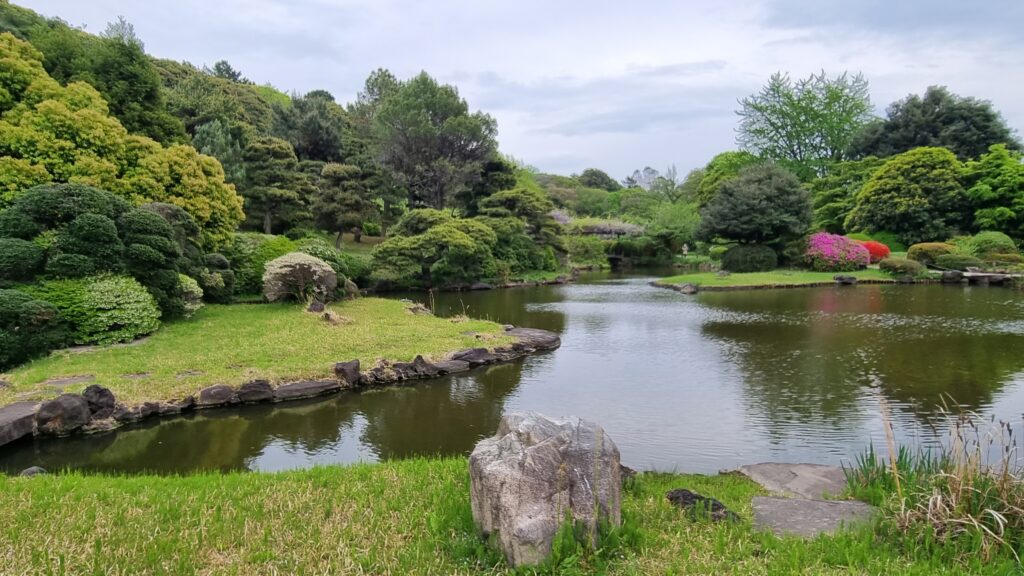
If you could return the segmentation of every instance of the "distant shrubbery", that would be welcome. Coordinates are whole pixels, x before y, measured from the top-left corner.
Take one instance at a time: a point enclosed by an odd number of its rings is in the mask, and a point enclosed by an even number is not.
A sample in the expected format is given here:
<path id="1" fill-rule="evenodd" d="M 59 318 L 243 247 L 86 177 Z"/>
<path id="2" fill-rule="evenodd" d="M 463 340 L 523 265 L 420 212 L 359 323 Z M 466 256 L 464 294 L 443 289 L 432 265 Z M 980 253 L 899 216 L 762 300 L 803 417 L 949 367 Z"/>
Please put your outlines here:
<path id="1" fill-rule="evenodd" d="M 936 267 L 942 269 L 966 271 L 970 268 L 983 268 L 984 262 L 980 259 L 971 255 L 961 254 L 945 254 L 936 257 L 933 263 Z"/>
<path id="2" fill-rule="evenodd" d="M 778 264 L 778 258 L 776 252 L 768 246 L 760 245 L 741 245 L 730 247 L 722 256 L 722 268 L 727 271 L 740 273 L 747 272 L 760 272 L 773 270 Z"/>

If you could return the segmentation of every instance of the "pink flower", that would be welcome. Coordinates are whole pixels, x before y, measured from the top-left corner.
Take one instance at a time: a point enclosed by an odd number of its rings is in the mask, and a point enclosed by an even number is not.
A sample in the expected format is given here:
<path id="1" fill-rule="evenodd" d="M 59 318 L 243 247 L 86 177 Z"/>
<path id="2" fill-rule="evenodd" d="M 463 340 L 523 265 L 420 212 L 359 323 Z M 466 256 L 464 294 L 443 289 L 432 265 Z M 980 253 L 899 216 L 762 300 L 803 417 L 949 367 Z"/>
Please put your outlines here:
<path id="1" fill-rule="evenodd" d="M 857 242 L 844 236 L 821 232 L 813 235 L 809 238 L 805 258 L 812 269 L 820 271 L 846 271 L 855 270 L 867 266 L 870 261 L 870 253 L 864 246 Z"/>

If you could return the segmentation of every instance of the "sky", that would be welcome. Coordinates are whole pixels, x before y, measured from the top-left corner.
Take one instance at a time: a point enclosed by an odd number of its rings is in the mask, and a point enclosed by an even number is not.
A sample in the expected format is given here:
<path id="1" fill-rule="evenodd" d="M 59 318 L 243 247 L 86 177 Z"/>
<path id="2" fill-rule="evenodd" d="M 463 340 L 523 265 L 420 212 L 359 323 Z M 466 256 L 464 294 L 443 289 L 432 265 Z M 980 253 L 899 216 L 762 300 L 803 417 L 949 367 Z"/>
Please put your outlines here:
<path id="1" fill-rule="evenodd" d="M 870 82 L 872 102 L 880 116 L 891 102 L 934 85 L 945 85 L 958 94 L 991 101 L 1019 136 L 1024 128 L 1024 3 L 1020 0 L 858 0 L 733 0 L 714 6 L 708 1 L 502 0 L 180 0 L 153 2 L 137 0 L 14 0 L 19 4 L 98 34 L 120 15 L 132 23 L 150 55 L 208 66 L 224 58 L 251 80 L 287 91 L 329 90 L 339 102 L 353 101 L 370 71 L 382 67 L 405 79 L 425 70 L 440 81 L 456 85 L 471 107 L 491 114 L 498 120 L 500 149 L 506 153 L 545 172 L 568 174 L 597 166 L 619 180 L 645 165 L 661 170 L 675 164 L 680 174 L 705 164 L 716 153 L 735 148 L 738 100 L 756 92 L 776 70 L 800 79 L 823 70 L 831 75 L 861 72 Z"/>

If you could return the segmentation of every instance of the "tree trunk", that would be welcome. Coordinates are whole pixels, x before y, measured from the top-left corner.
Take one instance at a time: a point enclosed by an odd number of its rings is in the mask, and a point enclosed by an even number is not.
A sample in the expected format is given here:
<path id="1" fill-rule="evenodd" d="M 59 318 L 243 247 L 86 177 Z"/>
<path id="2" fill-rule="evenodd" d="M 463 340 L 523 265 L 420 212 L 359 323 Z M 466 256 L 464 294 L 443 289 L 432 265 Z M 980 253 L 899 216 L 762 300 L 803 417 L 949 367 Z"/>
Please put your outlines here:
<path id="1" fill-rule="evenodd" d="M 342 245 L 343 239 L 343 231 L 339 230 L 336 236 L 335 242 L 334 244 L 336 249 L 340 249 Z"/>
<path id="2" fill-rule="evenodd" d="M 354 240 L 355 243 L 361 243 L 362 230 L 359 226 L 353 228 L 353 232 Z"/>
<path id="3" fill-rule="evenodd" d="M 266 210 L 264 215 L 264 219 L 263 224 L 264 233 L 270 235 L 272 232 L 272 216 L 270 211 Z"/>

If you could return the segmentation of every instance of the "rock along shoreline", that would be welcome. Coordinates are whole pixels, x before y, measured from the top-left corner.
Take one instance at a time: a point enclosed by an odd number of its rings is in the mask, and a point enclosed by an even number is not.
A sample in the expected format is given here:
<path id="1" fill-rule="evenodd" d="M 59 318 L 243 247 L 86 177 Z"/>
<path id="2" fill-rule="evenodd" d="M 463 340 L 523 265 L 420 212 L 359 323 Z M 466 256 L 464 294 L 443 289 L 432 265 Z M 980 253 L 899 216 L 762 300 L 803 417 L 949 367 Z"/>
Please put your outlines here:
<path id="1" fill-rule="evenodd" d="M 494 348 L 468 348 L 447 354 L 444 360 L 432 363 L 419 354 L 411 362 L 380 361 L 369 369 L 361 370 L 360 360 L 338 362 L 333 367 L 333 378 L 283 382 L 275 386 L 266 380 L 251 380 L 235 386 L 220 384 L 207 387 L 185 398 L 127 406 L 117 401 L 111 390 L 98 385 L 91 385 L 81 394 L 63 394 L 46 402 L 24 401 L 0 407 L 0 447 L 29 436 L 66 436 L 78 433 L 98 433 L 116 429 L 124 425 L 156 417 L 177 415 L 188 411 L 238 405 L 289 401 L 329 395 L 343 391 L 402 384 L 408 382 L 464 372 L 482 366 L 507 362 L 529 355 L 556 349 L 561 345 L 560 336 L 545 330 L 507 326 L 504 334 L 515 338 L 515 342 Z"/>

